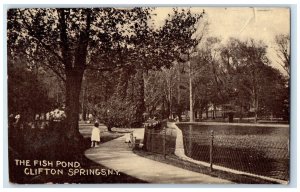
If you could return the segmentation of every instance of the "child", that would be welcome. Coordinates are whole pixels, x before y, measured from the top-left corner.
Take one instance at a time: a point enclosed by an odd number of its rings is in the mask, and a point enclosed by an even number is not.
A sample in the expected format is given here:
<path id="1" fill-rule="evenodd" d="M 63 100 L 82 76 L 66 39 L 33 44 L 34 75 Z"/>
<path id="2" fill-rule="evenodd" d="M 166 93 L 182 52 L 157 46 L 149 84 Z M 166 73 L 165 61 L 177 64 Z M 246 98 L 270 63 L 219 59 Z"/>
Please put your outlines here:
<path id="1" fill-rule="evenodd" d="M 97 122 L 96 121 L 92 130 L 91 139 L 91 147 L 98 147 L 98 145 L 100 142 L 100 134 L 99 123 Z"/>

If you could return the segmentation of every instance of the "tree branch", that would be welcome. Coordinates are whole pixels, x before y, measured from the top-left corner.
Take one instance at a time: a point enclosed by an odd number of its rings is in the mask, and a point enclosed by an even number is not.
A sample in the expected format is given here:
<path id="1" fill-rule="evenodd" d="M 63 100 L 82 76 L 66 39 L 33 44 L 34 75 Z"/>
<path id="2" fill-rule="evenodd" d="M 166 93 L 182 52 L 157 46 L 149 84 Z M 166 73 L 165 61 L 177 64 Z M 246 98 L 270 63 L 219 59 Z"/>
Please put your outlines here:
<path id="1" fill-rule="evenodd" d="M 44 63 L 45 66 L 51 70 L 65 83 L 66 80 L 64 76 L 58 71 L 60 70 L 55 69 L 54 66 L 50 65 L 46 63 Z"/>
<path id="2" fill-rule="evenodd" d="M 36 42 L 40 44 L 49 52 L 54 56 L 61 62 L 63 63 L 61 64 L 65 64 L 63 62 L 62 56 L 61 58 L 58 53 L 55 52 L 53 48 L 52 48 L 48 45 L 47 45 L 39 38 L 33 35 L 35 34 L 31 27 L 27 22 L 23 16 L 23 15 L 20 11 L 19 9 L 20 15 L 25 25 L 26 26 L 22 25 L 25 26 L 23 27 L 27 29 L 29 33 L 27 35 L 33 38 Z M 33 16 L 32 13 L 29 10 L 29 12 L 33 18 Z M 31 33 L 32 35 L 29 34 Z"/>
<path id="3" fill-rule="evenodd" d="M 86 65 L 86 69 L 100 71 L 104 72 L 105 71 L 115 71 L 122 68 L 127 68 L 127 67 L 126 65 L 122 65 L 114 67 L 97 67 L 89 65 Z"/>

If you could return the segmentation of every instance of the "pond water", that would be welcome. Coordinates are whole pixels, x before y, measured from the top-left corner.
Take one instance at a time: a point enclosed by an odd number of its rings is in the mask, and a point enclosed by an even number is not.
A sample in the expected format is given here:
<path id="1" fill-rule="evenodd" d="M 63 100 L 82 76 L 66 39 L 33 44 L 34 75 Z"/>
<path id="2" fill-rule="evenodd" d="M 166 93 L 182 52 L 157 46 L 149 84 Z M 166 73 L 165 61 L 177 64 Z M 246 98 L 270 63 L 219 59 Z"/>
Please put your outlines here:
<path id="1" fill-rule="evenodd" d="M 210 160 L 211 131 L 214 131 L 213 144 L 213 163 L 219 165 L 230 168 L 255 174 L 285 180 L 289 180 L 289 126 L 264 126 L 246 125 L 216 124 L 178 124 L 178 127 L 182 130 L 185 152 L 187 156 L 197 160 L 209 162 Z"/>

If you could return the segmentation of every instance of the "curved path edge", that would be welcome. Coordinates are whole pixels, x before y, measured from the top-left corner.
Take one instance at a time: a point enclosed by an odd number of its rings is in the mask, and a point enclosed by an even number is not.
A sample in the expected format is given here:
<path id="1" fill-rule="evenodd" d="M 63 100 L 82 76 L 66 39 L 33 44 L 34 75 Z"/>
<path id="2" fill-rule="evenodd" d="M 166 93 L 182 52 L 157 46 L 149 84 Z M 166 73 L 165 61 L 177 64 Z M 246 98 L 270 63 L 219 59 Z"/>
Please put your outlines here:
<path id="1" fill-rule="evenodd" d="M 159 183 L 178 184 L 231 184 L 232 182 L 224 179 L 213 177 L 203 174 L 187 170 L 177 167 L 142 157 L 136 154 L 130 149 L 125 141 L 125 136 L 107 142 L 102 144 L 97 148 L 91 148 L 85 151 L 85 156 L 89 159 L 110 169 L 118 170 L 120 172 L 150 183 L 154 183 L 159 184 Z M 145 131 L 142 129 L 136 129 L 135 132 L 140 132 Z"/>

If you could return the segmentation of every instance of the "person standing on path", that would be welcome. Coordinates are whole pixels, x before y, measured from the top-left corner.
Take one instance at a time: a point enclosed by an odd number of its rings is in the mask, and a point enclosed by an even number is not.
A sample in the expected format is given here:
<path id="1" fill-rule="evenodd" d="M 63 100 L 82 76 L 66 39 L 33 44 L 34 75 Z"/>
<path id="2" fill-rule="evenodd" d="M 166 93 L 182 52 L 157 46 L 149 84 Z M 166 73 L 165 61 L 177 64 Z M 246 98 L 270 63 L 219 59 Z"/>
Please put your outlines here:
<path id="1" fill-rule="evenodd" d="M 97 122 L 96 121 L 92 130 L 91 137 L 91 147 L 98 147 L 98 145 L 100 142 L 100 134 L 99 123 Z"/>

